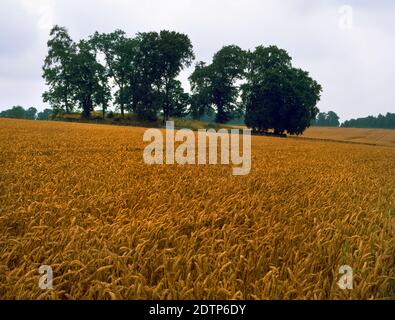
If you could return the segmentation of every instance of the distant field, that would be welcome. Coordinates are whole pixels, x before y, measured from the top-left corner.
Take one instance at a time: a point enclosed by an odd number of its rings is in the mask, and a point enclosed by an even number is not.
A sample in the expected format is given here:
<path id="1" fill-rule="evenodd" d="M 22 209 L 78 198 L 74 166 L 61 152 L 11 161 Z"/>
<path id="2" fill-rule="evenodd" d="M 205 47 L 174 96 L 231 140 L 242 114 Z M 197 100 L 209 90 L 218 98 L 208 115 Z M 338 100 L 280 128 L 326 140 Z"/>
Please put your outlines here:
<path id="1" fill-rule="evenodd" d="M 395 130 L 386 129 L 344 128 L 328 128 L 312 127 L 307 130 L 303 136 L 309 138 L 324 139 L 337 140 L 351 142 L 363 143 L 380 145 L 389 146 L 395 146 Z"/>
<path id="2" fill-rule="evenodd" d="M 395 130 L 387 129 L 380 129 L 358 128 L 344 128 L 322 127 L 309 127 L 301 137 L 313 139 L 320 139 L 324 140 L 337 141 L 366 144 L 386 146 L 395 146 Z M 233 127 L 241 129 L 246 127 L 244 126 L 227 126 L 229 127 Z"/>
<path id="3" fill-rule="evenodd" d="M 0 299 L 94 299 L 368 299 L 395 298 L 395 148 L 306 139 L 287 139 L 252 136 L 252 169 L 249 175 L 241 177 L 232 176 L 231 167 L 219 165 L 195 166 L 148 166 L 143 161 L 143 128 L 70 123 L 27 121 L 0 119 Z M 38 267 L 45 264 L 52 266 L 54 273 L 54 291 L 44 291 L 38 288 Z M 320 138 L 333 132 L 343 139 L 355 138 L 362 142 L 356 132 L 348 129 L 311 129 L 306 136 Z M 343 291 L 337 287 L 341 265 L 350 265 L 354 271 L 354 290 Z M 391 141 L 390 136 L 380 140 Z"/>

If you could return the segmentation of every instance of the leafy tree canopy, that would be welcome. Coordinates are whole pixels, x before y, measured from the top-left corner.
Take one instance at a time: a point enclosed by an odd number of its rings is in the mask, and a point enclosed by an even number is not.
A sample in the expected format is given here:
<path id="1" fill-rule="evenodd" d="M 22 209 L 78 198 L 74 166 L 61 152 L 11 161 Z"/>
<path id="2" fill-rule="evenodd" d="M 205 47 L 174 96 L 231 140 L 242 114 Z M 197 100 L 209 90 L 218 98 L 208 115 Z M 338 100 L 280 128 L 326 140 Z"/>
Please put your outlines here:
<path id="1" fill-rule="evenodd" d="M 312 125 L 316 126 L 329 127 L 338 127 L 340 126 L 339 117 L 335 112 L 331 111 L 327 112 L 329 113 L 319 113 L 316 119 L 313 120 Z"/>
<path id="2" fill-rule="evenodd" d="M 291 58 L 286 51 L 273 46 L 267 48 L 260 46 L 254 51 L 248 53 L 248 69 L 246 75 L 246 82 L 242 87 L 242 99 L 246 112 L 246 125 L 258 132 L 266 132 L 271 129 L 277 134 L 282 134 L 286 132 L 290 134 L 302 134 L 316 116 L 319 110 L 316 105 L 320 99 L 321 87 L 316 81 L 312 79 L 306 71 L 292 67 L 291 62 Z"/>
<path id="3" fill-rule="evenodd" d="M 25 119 L 29 119 L 33 120 L 36 119 L 37 109 L 33 107 L 31 107 L 27 109 L 25 109 L 21 106 L 15 106 L 10 109 L 0 112 L 0 117 L 5 118 Z"/>
<path id="4" fill-rule="evenodd" d="M 221 123 L 225 123 L 232 119 L 237 113 L 240 107 L 237 102 L 239 95 L 239 87 L 236 80 L 242 80 L 246 64 L 246 54 L 240 47 L 233 45 L 230 46 L 225 46 L 214 55 L 213 61 L 209 66 L 202 62 L 196 65 L 194 73 L 190 76 L 191 87 L 193 91 L 192 99 L 193 103 L 192 109 L 195 116 L 200 116 L 209 111 L 214 109 L 216 113 L 216 122 Z"/>
<path id="5" fill-rule="evenodd" d="M 380 114 L 377 117 L 371 116 L 364 118 L 353 119 L 346 121 L 342 124 L 342 127 L 351 128 L 376 128 L 391 129 L 395 129 L 395 113 L 387 113 L 385 116 Z"/>

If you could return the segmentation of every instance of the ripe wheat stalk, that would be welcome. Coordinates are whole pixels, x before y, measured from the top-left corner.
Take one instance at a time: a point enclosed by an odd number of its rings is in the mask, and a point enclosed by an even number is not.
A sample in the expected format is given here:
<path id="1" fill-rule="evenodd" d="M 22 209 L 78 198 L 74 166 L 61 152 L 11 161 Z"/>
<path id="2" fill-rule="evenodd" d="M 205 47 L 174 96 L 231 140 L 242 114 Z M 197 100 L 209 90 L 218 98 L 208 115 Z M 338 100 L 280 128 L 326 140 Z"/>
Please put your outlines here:
<path id="1" fill-rule="evenodd" d="M 144 144 L 142 140 L 144 129 L 76 124 L 0 120 L 0 299 L 378 299 L 395 297 L 395 148 L 308 140 L 252 137 L 252 171 L 247 177 L 233 177 L 230 166 L 147 166 L 142 159 Z M 346 264 L 352 266 L 354 273 L 354 290 L 341 291 L 337 286 L 339 266 Z M 52 266 L 54 274 L 54 290 L 41 290 L 38 286 L 38 268 L 44 264 Z"/>

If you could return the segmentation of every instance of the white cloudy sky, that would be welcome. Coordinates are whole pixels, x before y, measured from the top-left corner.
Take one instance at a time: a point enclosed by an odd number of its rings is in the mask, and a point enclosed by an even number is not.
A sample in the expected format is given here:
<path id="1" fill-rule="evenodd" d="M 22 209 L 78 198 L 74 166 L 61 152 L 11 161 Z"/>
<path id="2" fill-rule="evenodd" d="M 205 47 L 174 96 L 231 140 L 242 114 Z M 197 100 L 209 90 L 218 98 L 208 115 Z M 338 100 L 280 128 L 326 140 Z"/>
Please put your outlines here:
<path id="1" fill-rule="evenodd" d="M 294 65 L 307 70 L 325 89 L 319 106 L 322 111 L 335 110 L 343 120 L 350 118 L 395 111 L 395 7 L 395 1 L 391 0 L 318 0 L 144 0 L 0 0 L 0 110 L 16 105 L 45 107 L 40 96 L 45 89 L 41 74 L 41 66 L 46 53 L 46 43 L 51 25 L 56 24 L 66 26 L 75 40 L 87 37 L 95 31 L 110 32 L 118 28 L 132 35 L 140 31 L 158 31 L 162 29 L 169 29 L 187 33 L 193 42 L 197 60 L 209 61 L 214 53 L 224 45 L 237 44 L 246 50 L 259 45 L 277 45 L 287 50 L 293 58 Z M 343 14 L 340 8 L 345 5 L 352 7 L 352 16 Z M 190 69 L 180 76 L 187 90 L 188 84 L 187 79 Z"/>

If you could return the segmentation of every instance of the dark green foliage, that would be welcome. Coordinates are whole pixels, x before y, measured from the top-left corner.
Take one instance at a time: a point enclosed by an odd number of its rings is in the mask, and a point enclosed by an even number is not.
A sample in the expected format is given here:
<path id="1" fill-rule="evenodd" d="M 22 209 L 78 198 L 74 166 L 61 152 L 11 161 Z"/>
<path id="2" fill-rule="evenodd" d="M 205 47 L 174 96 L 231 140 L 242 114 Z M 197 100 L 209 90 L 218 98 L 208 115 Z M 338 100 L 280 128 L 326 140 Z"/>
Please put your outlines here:
<path id="1" fill-rule="evenodd" d="M 178 118 L 184 117 L 188 115 L 189 111 L 188 107 L 190 103 L 190 97 L 188 93 L 185 93 L 180 81 L 176 80 L 171 80 L 169 85 L 168 102 L 168 116 L 173 117 L 180 117 Z"/>
<path id="2" fill-rule="evenodd" d="M 64 112 L 69 113 L 73 111 L 75 105 L 82 109 L 82 114 L 84 118 L 89 118 L 90 114 L 94 109 L 94 105 L 100 105 L 105 112 L 110 99 L 110 90 L 108 85 L 106 69 L 97 61 L 94 43 L 82 40 L 77 44 L 73 42 L 66 29 L 62 27 L 56 26 L 51 30 L 48 46 L 49 51 L 44 63 L 43 70 L 43 76 L 50 90 L 43 94 L 44 101 L 49 102 L 53 109 L 55 114 Z"/>
<path id="3" fill-rule="evenodd" d="M 25 110 L 23 107 L 19 106 L 15 106 L 11 108 L 11 109 L 0 112 L 0 117 L 5 118 L 25 119 L 29 119 L 32 120 L 36 119 L 37 109 L 33 107 L 28 108 L 30 109 Z"/>
<path id="4" fill-rule="evenodd" d="M 225 46 L 214 55 L 212 63 L 208 65 L 202 62 L 198 63 L 190 79 L 192 94 L 185 93 L 177 78 L 183 69 L 190 66 L 194 58 L 193 48 L 188 35 L 172 31 L 138 33 L 135 38 L 129 38 L 121 29 L 110 33 L 96 33 L 88 39 L 75 44 L 64 27 L 55 26 L 51 31 L 48 43 L 48 54 L 43 65 L 43 76 L 49 88 L 43 95 L 45 101 L 51 105 L 55 117 L 57 113 L 70 113 L 77 107 L 81 109 L 84 118 L 89 118 L 96 107 L 100 108 L 104 120 L 107 109 L 113 104 L 125 117 L 125 112 L 133 112 L 139 119 L 155 121 L 161 113 L 165 122 L 170 117 L 183 117 L 189 114 L 196 119 L 215 114 L 216 123 L 225 123 L 235 119 L 245 118 L 246 124 L 258 131 L 266 131 L 271 129 L 280 134 L 286 131 L 291 134 L 301 134 L 316 116 L 318 112 L 316 105 L 320 97 L 321 88 L 306 72 L 292 67 L 290 58 L 287 52 L 276 47 L 258 47 L 254 52 L 246 52 L 234 45 Z M 112 100 L 111 85 L 114 90 L 114 100 Z"/>
<path id="5" fill-rule="evenodd" d="M 115 103 L 119 108 L 123 117 L 125 110 L 132 111 L 142 119 L 155 120 L 161 109 L 165 120 L 174 114 L 179 114 L 179 110 L 173 108 L 179 108 L 180 98 L 180 86 L 176 84 L 175 79 L 184 67 L 189 66 L 194 57 L 190 40 L 187 35 L 168 31 L 140 33 L 134 38 L 128 38 L 123 31 L 119 30 L 109 34 L 101 34 L 97 33 L 90 39 L 96 50 L 104 54 L 109 76 L 113 79 L 117 89 L 115 99 Z M 172 101 L 175 97 L 178 101 Z"/>
<path id="6" fill-rule="evenodd" d="M 349 128 L 376 128 L 391 129 L 395 129 L 395 113 L 388 113 L 384 116 L 380 114 L 376 117 L 370 116 L 365 118 L 353 119 L 346 121 L 342 124 L 342 127 Z"/>
<path id="7" fill-rule="evenodd" d="M 336 113 L 332 111 L 327 112 L 329 113 L 319 113 L 317 117 L 313 120 L 312 124 L 313 126 L 328 127 L 339 127 L 340 125 L 339 119 L 340 119 Z"/>
<path id="8" fill-rule="evenodd" d="M 224 47 L 214 55 L 212 64 L 206 66 L 202 61 L 196 65 L 194 73 L 190 77 L 191 86 L 193 91 L 192 100 L 192 113 L 195 118 L 200 117 L 214 108 L 216 112 L 216 123 L 225 123 L 239 115 L 240 106 L 236 103 L 239 96 L 239 88 L 236 84 L 238 80 L 242 80 L 246 63 L 246 56 L 244 51 L 237 46 L 232 45 Z"/>
<path id="9" fill-rule="evenodd" d="M 89 118 L 92 111 L 94 111 L 94 105 L 100 105 L 104 111 L 107 107 L 110 97 L 110 91 L 108 87 L 106 69 L 101 64 L 97 62 L 95 50 L 91 43 L 83 40 L 78 45 L 76 54 L 73 55 L 72 82 L 74 93 L 74 101 L 77 102 L 82 110 L 82 114 L 83 118 Z"/>
<path id="10" fill-rule="evenodd" d="M 130 80 L 135 70 L 134 65 L 135 61 L 134 60 L 137 50 L 137 42 L 133 39 L 129 39 L 122 30 L 115 30 L 117 31 L 107 34 L 100 34 L 97 32 L 91 37 L 90 42 L 96 50 L 104 55 L 107 69 L 107 74 L 114 82 L 117 89 L 115 95 L 115 103 L 119 108 L 123 117 L 126 109 L 130 109 L 130 95 L 131 91 L 129 86 L 131 85 Z M 100 97 L 106 97 L 106 94 Z"/>
<path id="11" fill-rule="evenodd" d="M 36 119 L 37 113 L 37 109 L 33 107 L 30 107 L 30 108 L 26 110 L 25 117 L 27 119 Z"/>
<path id="12" fill-rule="evenodd" d="M 136 61 L 137 71 L 134 78 L 135 88 L 136 98 L 133 104 L 137 114 L 141 116 L 153 115 L 161 109 L 164 121 L 168 120 L 171 115 L 178 114 L 179 110 L 174 109 L 180 102 L 180 87 L 176 79 L 182 69 L 189 66 L 194 58 L 193 49 L 191 42 L 188 36 L 184 34 L 164 30 L 159 33 L 154 32 L 144 33 L 139 33 L 136 38 L 139 44 L 139 51 L 136 57 Z M 147 107 L 152 112 L 147 112 Z M 173 100 L 175 97 L 177 101 Z"/>
<path id="13" fill-rule="evenodd" d="M 300 69 L 293 68 L 291 64 L 291 58 L 286 51 L 273 46 L 269 47 L 264 47 L 260 46 L 253 52 L 249 52 L 248 57 L 248 69 L 246 75 L 246 82 L 242 87 L 242 99 L 246 112 L 245 122 L 247 126 L 258 132 L 266 132 L 271 129 L 278 135 L 282 135 L 285 131 L 289 134 L 302 134 L 316 116 L 318 112 L 316 105 L 320 98 L 321 86 L 315 81 L 309 77 L 308 73 Z"/>
<path id="14" fill-rule="evenodd" d="M 51 119 L 52 115 L 52 113 L 53 113 L 51 109 L 45 108 L 47 109 L 44 109 L 41 113 L 40 111 L 37 115 L 37 120 L 47 120 Z"/>
<path id="15" fill-rule="evenodd" d="M 192 94 L 190 98 L 191 106 L 190 113 L 194 119 L 200 119 L 206 115 L 210 115 L 214 112 L 212 95 L 211 82 L 210 77 L 209 70 L 204 62 L 200 62 L 196 64 L 195 69 L 193 73 L 189 78 L 191 84 Z"/>
<path id="16" fill-rule="evenodd" d="M 76 46 L 69 35 L 67 30 L 64 27 L 54 26 L 50 33 L 50 38 L 47 44 L 48 46 L 48 54 L 44 61 L 43 72 L 43 76 L 49 88 L 49 90 L 43 94 L 43 100 L 51 105 L 55 113 L 62 112 L 68 113 L 73 111 L 74 108 L 73 87 L 72 81 L 73 57 L 76 52 Z"/>

